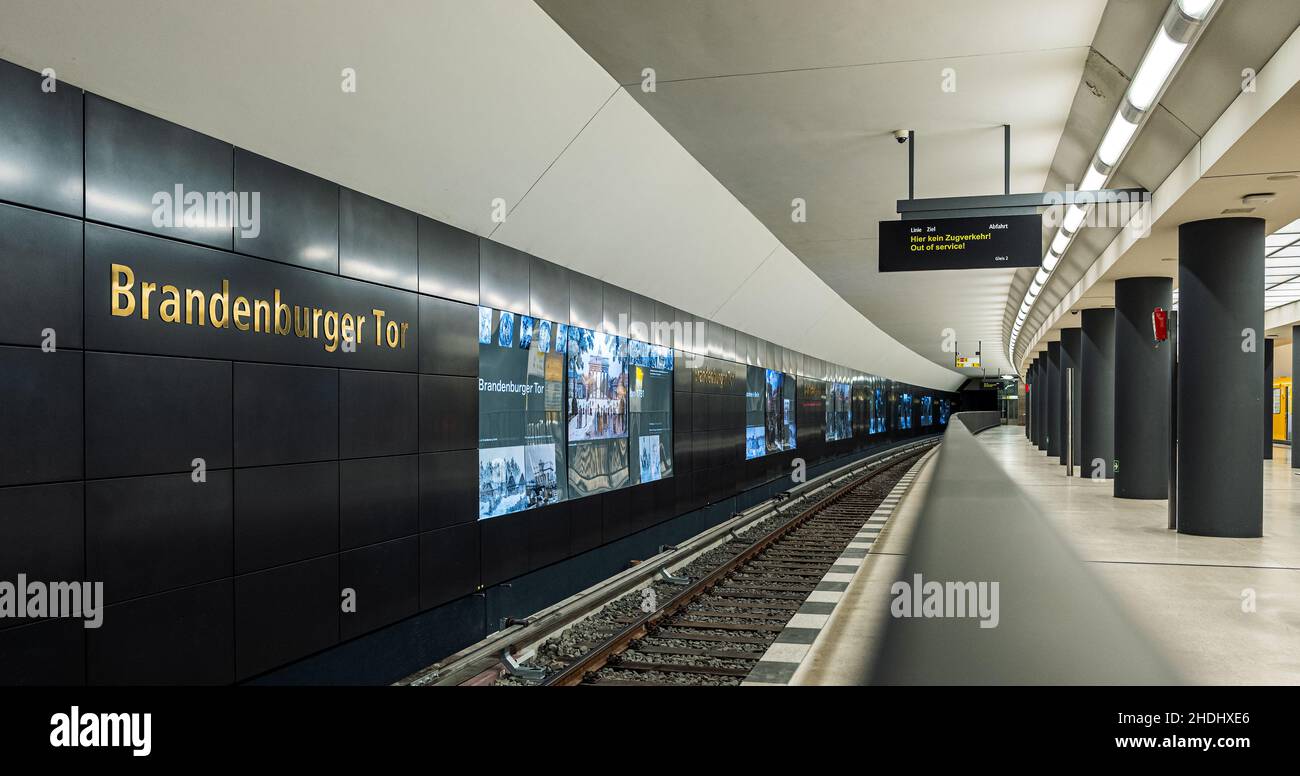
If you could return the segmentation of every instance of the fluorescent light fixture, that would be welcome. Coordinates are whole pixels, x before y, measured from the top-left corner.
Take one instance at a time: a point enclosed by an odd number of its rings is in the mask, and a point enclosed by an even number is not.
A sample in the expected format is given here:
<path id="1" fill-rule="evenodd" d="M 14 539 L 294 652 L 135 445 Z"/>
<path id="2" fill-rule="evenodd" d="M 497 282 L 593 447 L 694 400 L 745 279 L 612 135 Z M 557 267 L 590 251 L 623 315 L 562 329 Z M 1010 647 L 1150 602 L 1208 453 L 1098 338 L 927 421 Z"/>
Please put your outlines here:
<path id="1" fill-rule="evenodd" d="M 1049 272 L 1052 272 L 1059 262 L 1060 257 L 1049 251 L 1044 257 L 1042 263 L 1042 267 Z"/>
<path id="2" fill-rule="evenodd" d="M 1063 218 L 1062 225 L 1064 229 L 1072 234 L 1078 231 L 1079 226 L 1083 223 L 1086 215 L 1086 211 L 1077 205 L 1070 205 Z"/>
<path id="3" fill-rule="evenodd" d="M 1051 251 L 1059 256 L 1063 256 L 1070 242 L 1070 237 L 1064 231 L 1058 230 L 1055 237 L 1052 242 L 1051 247 Z"/>
<path id="4" fill-rule="evenodd" d="M 1098 150 L 1098 157 L 1105 165 L 1113 167 L 1131 140 L 1137 128 L 1137 124 L 1127 121 L 1121 113 L 1117 112 L 1105 134 Z"/>
<path id="5" fill-rule="evenodd" d="M 1078 187 L 1078 191 L 1090 191 L 1102 189 L 1106 183 L 1107 174 L 1100 171 L 1091 166 Z"/>
<path id="6" fill-rule="evenodd" d="M 1139 66 L 1128 90 L 1128 101 L 1138 110 L 1145 111 L 1151 108 L 1157 95 L 1180 58 L 1187 45 L 1172 39 L 1162 27 L 1157 34 L 1155 40 Z"/>
<path id="7" fill-rule="evenodd" d="M 1041 290 L 1042 285 L 1036 282 L 1032 283 L 1028 291 L 1027 298 L 1036 299 L 1038 295 Z"/>
<path id="8" fill-rule="evenodd" d="M 1181 11 L 1189 17 L 1198 20 L 1203 20 L 1211 8 L 1214 4 L 1215 0 L 1178 0 L 1178 5 Z"/>
<path id="9" fill-rule="evenodd" d="M 1039 284 L 1040 286 L 1046 283 L 1049 277 L 1049 273 L 1044 269 L 1040 268 L 1037 273 L 1035 277 L 1035 282 Z"/>

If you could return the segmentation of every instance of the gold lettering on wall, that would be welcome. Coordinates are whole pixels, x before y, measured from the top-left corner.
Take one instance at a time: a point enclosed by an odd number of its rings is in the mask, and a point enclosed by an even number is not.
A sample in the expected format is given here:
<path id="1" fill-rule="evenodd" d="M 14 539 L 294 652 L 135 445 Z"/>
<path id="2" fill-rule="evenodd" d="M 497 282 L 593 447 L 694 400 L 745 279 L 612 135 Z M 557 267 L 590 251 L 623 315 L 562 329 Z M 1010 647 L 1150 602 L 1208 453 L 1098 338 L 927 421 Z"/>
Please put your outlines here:
<path id="1" fill-rule="evenodd" d="M 178 324 L 223 329 L 233 328 L 242 332 L 251 330 L 261 333 L 323 340 L 322 347 L 328 352 L 335 353 L 345 340 L 354 340 L 358 347 L 364 343 L 363 332 L 366 315 L 283 302 L 280 288 L 274 289 L 270 300 L 237 295 L 232 300 L 229 279 L 222 279 L 219 292 L 188 288 L 182 290 L 171 284 L 162 285 L 157 317 L 165 324 Z M 110 313 L 116 317 L 132 317 L 138 313 L 141 320 L 150 320 L 152 298 L 160 287 L 155 282 L 141 282 L 139 300 L 135 291 L 136 275 L 129 265 L 112 263 L 110 269 Z M 372 307 L 369 311 L 375 323 L 374 347 L 401 350 L 406 348 L 410 322 L 386 320 L 387 311 Z"/>

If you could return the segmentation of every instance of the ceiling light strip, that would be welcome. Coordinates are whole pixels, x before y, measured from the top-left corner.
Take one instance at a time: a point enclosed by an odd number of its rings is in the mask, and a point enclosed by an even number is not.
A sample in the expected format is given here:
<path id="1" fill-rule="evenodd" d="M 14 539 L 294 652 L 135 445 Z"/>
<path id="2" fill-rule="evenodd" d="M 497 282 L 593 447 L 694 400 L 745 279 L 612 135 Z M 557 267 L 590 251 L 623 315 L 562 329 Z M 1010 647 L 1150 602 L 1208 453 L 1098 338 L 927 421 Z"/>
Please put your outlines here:
<path id="1" fill-rule="evenodd" d="M 1187 55 L 1209 18 L 1222 0 L 1172 0 L 1131 81 L 1077 189 L 1081 191 L 1093 191 L 1103 188 L 1130 148 L 1135 137 Z M 1022 302 L 1008 339 L 1007 350 L 1014 362 L 1018 341 L 1023 325 L 1044 287 L 1085 221 L 1089 205 L 1070 205 Z"/>

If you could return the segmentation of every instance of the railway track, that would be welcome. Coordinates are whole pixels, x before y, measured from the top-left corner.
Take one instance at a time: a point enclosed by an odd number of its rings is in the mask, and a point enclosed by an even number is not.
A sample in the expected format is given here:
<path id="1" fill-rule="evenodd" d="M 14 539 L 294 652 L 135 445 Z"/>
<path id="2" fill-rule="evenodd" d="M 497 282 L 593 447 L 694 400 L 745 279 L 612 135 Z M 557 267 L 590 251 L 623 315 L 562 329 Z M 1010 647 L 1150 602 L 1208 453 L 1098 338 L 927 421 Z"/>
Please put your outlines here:
<path id="1" fill-rule="evenodd" d="M 503 676 L 497 683 L 555 686 L 590 686 L 739 685 L 903 475 L 924 451 L 899 458 L 839 487 L 795 515 L 774 515 L 745 537 L 737 537 L 701 555 L 672 579 L 663 579 L 608 604 L 597 614 L 541 644 L 528 664 L 546 673 L 542 678 L 525 679 L 517 675 Z"/>

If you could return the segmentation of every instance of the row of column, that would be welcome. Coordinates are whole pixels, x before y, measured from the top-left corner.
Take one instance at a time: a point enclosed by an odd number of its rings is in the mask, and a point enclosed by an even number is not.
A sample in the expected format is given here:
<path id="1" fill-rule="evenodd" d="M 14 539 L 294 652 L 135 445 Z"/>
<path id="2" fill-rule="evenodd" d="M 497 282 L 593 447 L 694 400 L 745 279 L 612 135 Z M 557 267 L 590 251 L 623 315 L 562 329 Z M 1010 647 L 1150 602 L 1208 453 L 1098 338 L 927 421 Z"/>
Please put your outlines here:
<path id="1" fill-rule="evenodd" d="M 1170 500 L 1179 532 L 1206 536 L 1255 537 L 1262 536 L 1263 462 L 1272 452 L 1271 403 L 1265 400 L 1271 386 L 1272 344 L 1264 334 L 1264 220 L 1254 218 L 1225 218 L 1183 223 L 1179 228 L 1179 312 L 1168 314 L 1168 339 L 1157 341 L 1152 316 L 1156 307 L 1168 311 L 1172 301 L 1171 278 L 1135 277 L 1115 280 L 1115 308 L 1082 310 L 1079 327 L 1062 329 L 1061 338 L 1031 362 L 1027 373 L 1029 414 L 1027 439 L 1050 457 L 1066 463 L 1065 439 L 1069 438 L 1081 476 L 1113 480 L 1113 495 L 1119 498 Z M 1300 348 L 1292 347 L 1295 374 L 1300 374 Z M 1262 457 L 1259 417 L 1265 417 Z"/>

